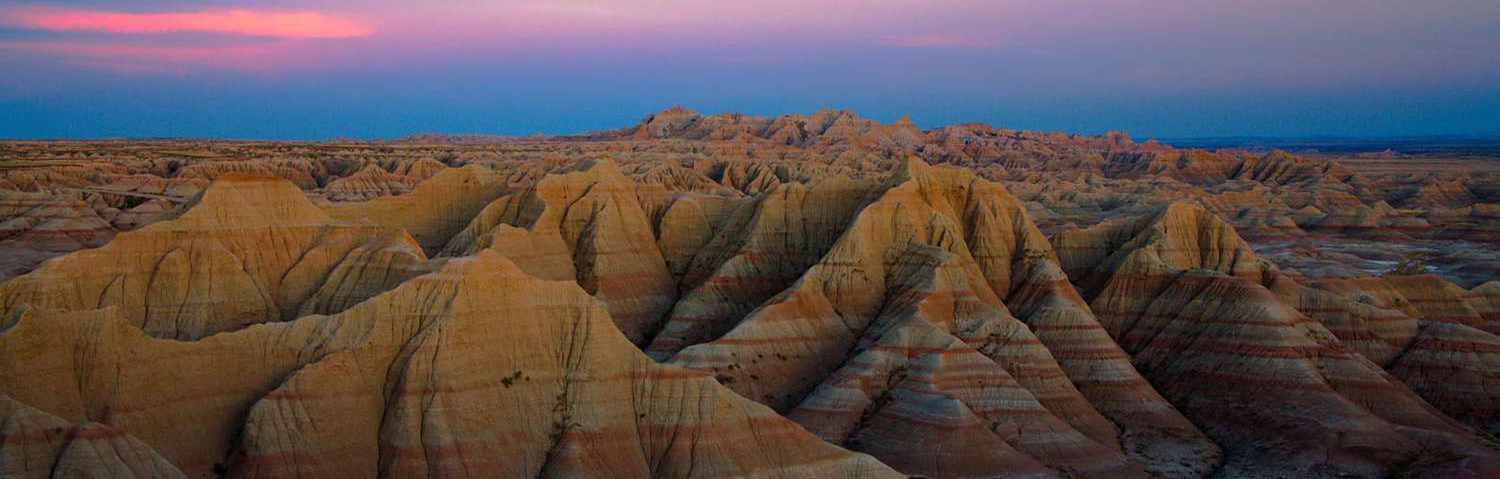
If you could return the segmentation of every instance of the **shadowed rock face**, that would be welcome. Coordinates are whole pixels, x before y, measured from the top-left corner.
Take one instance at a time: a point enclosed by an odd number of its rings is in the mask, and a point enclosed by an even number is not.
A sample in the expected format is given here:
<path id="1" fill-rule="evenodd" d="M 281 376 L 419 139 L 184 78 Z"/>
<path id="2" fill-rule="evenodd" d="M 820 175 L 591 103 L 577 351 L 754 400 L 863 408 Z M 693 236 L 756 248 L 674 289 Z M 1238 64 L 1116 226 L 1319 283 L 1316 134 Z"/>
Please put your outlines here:
<path id="1" fill-rule="evenodd" d="M 685 291 L 646 350 L 654 357 L 665 360 L 685 347 L 717 338 L 730 330 L 748 313 L 788 287 L 827 254 L 859 211 L 882 191 L 879 185 L 866 182 L 832 179 L 809 185 L 793 184 L 780 186 L 742 202 L 710 229 L 710 239 L 680 264 L 679 289 Z M 661 228 L 663 232 L 680 230 L 678 223 L 693 220 L 664 217 Z"/>
<path id="2" fill-rule="evenodd" d="M 924 477 L 947 478 L 1476 478 L 1500 476 L 1493 436 L 1500 432 L 1500 282 L 1488 265 L 1496 196 L 1483 169 L 1458 182 L 1441 174 L 1407 174 L 1279 153 L 1184 151 L 1115 134 L 1094 137 L 1020 132 L 966 124 L 922 132 L 906 120 L 885 126 L 840 111 L 762 119 L 673 109 L 627 129 L 580 137 L 531 139 L 419 138 L 377 145 L 131 143 L 132 155 L 55 164 L 67 155 L 48 143 L 12 148 L 16 156 L 53 167 L 7 169 L 0 184 L 0 250 L 17 252 L 0 265 L 20 273 L 0 286 L 0 475 L 7 477 L 690 477 L 701 478 Z M 1383 257 L 1392 248 L 1427 248 L 1421 257 Z M 76 151 L 122 147 L 104 141 Z"/>
<path id="3" fill-rule="evenodd" d="M 514 259 L 528 273 L 547 279 L 576 281 L 586 291 L 605 301 L 617 326 L 636 344 L 644 344 L 676 298 L 676 289 L 654 237 L 652 226 L 635 191 L 635 184 L 625 177 L 614 164 L 606 160 L 581 163 L 576 170 L 552 176 L 525 191 L 499 199 L 484 208 L 444 249 L 446 255 L 465 255 L 492 249 Z"/>
<path id="4" fill-rule="evenodd" d="M 140 440 L 116 428 L 93 422 L 74 425 L 55 416 L 20 403 L 4 395 L 0 396 L 0 475 L 17 478 L 107 477 L 120 478 L 154 478 L 175 479 L 187 477 L 173 464 L 159 455 Z"/>
<path id="5" fill-rule="evenodd" d="M 1438 444 L 1462 472 L 1493 471 L 1497 464 L 1487 442 L 1427 401 L 1444 397 L 1425 388 L 1454 392 L 1484 388 L 1484 381 L 1447 374 L 1416 374 L 1402 363 L 1421 364 L 1445 348 L 1435 336 L 1486 344 L 1481 331 L 1430 327 L 1417 331 L 1402 327 L 1403 313 L 1297 285 L 1266 262 L 1256 259 L 1246 243 L 1225 223 L 1199 207 L 1175 205 L 1152 217 L 1064 233 L 1056 242 L 1067 247 L 1066 267 L 1085 280 L 1101 321 L 1161 393 L 1226 449 L 1225 470 L 1241 474 L 1277 473 L 1313 477 L 1375 474 L 1404 466 L 1398 458 L 1423 454 Z M 1485 361 L 1481 355 L 1464 354 L 1438 361 L 1453 367 Z M 1419 376 L 1415 390 L 1397 378 Z M 1490 404 L 1484 394 L 1463 405 Z M 1488 417 L 1450 408 L 1459 417 Z M 1405 286 L 1412 278 L 1396 278 L 1384 281 Z M 1389 373 L 1369 357 L 1391 364 Z M 1432 475 L 1458 473 L 1437 468 Z M 1400 286 L 1385 289 L 1394 295 Z"/>
<path id="6" fill-rule="evenodd" d="M 331 218 L 351 223 L 368 223 L 385 227 L 405 230 L 429 255 L 436 254 L 476 216 L 483 208 L 508 190 L 503 178 L 491 170 L 475 166 L 462 168 L 444 169 L 432 172 L 430 178 L 416 186 L 410 193 L 398 196 L 383 196 L 369 201 L 335 203 L 322 207 Z"/>
<path id="7" fill-rule="evenodd" d="M 0 243 L 4 249 L 4 259 L 0 261 L 0 267 L 7 276 L 31 270 L 44 260 L 62 253 L 100 246 L 108 242 L 117 233 L 111 222 L 103 217 L 113 212 L 118 219 L 120 212 L 107 206 L 102 213 L 83 199 L 61 194 L 0 190 L 0 233 Z"/>
<path id="8" fill-rule="evenodd" d="M 1203 465 L 1214 462 L 1218 450 L 1139 377 L 1061 276 L 1050 248 L 1016 201 L 1001 188 L 960 170 L 933 168 L 914 158 L 891 179 L 880 198 L 863 208 L 829 252 L 786 291 L 769 300 L 718 339 L 682 350 L 672 362 L 713 372 L 735 391 L 774 406 L 826 439 L 875 454 L 908 471 L 928 475 L 1026 474 L 1027 468 L 1009 470 L 1005 465 L 1030 464 L 1081 477 L 1144 477 L 1148 469 L 1187 475 L 1197 472 L 1176 462 Z M 945 428 L 965 431 L 950 444 L 939 440 L 910 444 L 913 437 L 942 436 Z M 1034 325 L 1030 328 L 1011 314 L 1002 298 L 1013 296 Z M 1065 360 L 1061 364 L 1048 349 L 1054 346 Z M 947 464 L 968 464 L 968 470 L 951 469 Z M 951 459 L 932 461 L 922 458 L 933 455 Z M 1133 447 L 1125 454 L 1121 439 Z"/>

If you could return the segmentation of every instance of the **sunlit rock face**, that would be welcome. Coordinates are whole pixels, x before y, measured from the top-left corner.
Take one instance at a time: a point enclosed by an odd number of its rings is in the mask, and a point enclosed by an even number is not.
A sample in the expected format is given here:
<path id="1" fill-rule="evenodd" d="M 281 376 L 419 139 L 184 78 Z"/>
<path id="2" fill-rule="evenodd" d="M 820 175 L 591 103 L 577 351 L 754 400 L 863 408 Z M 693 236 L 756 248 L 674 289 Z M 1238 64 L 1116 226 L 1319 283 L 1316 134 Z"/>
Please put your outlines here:
<path id="1" fill-rule="evenodd" d="M 419 137 L 377 144 L 142 142 L 128 156 L 107 153 L 130 142 L 29 143 L 12 148 L 23 164 L 0 177 L 0 308 L 0 477 L 223 477 L 1098 478 L 1479 478 L 1500 476 L 1500 256 L 1495 255 L 1496 172 L 1416 172 L 1387 158 L 1331 158 L 1260 152 L 1180 150 L 1119 135 L 1077 136 L 959 125 L 924 131 L 905 120 L 885 126 L 841 110 L 767 118 L 672 109 L 620 130 L 562 138 Z"/>

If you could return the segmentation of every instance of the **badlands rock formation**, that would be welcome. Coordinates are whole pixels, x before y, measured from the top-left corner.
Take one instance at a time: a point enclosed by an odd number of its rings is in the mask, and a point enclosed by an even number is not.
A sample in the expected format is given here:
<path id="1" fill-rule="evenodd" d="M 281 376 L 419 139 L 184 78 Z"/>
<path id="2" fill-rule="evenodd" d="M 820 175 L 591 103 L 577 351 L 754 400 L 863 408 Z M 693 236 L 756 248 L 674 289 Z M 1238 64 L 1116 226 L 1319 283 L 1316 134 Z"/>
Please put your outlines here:
<path id="1" fill-rule="evenodd" d="M 544 279 L 576 281 L 585 291 L 603 300 L 620 330 L 637 345 L 645 342 L 675 299 L 676 291 L 660 250 L 656 247 L 651 224 L 636 194 L 635 185 L 609 160 L 588 160 L 571 169 L 561 171 L 522 192 L 496 200 L 484 208 L 444 249 L 448 255 L 465 255 L 492 249 L 514 259 L 526 272 Z"/>
<path id="2" fill-rule="evenodd" d="M 17 312 L 0 337 L 0 384 L 21 404 L 42 404 L 56 419 L 18 405 L 10 411 L 0 457 L 25 456 L 15 467 L 24 475 L 58 475 L 52 464 L 68 465 L 67 449 L 8 450 L 28 446 L 34 430 L 72 422 L 100 421 L 142 437 L 119 439 L 118 454 L 157 464 L 166 459 L 160 475 L 263 477 L 665 477 L 900 477 L 878 462 L 822 442 L 783 418 L 722 388 L 707 375 L 656 364 L 630 345 L 613 326 L 603 305 L 573 283 L 543 281 L 529 275 L 495 252 L 459 259 L 334 316 L 315 315 L 185 342 L 151 338 L 112 308 L 69 313 L 28 307 Z"/>
<path id="3" fill-rule="evenodd" d="M 476 216 L 485 206 L 508 190 L 502 177 L 490 170 L 476 166 L 442 170 L 420 184 L 409 193 L 399 196 L 387 196 L 368 201 L 336 203 L 323 207 L 330 217 L 347 222 L 371 224 L 406 231 L 429 255 L 438 252 Z"/>
<path id="4" fill-rule="evenodd" d="M 716 340 L 680 351 L 672 362 L 714 372 L 737 392 L 772 405 L 828 440 L 870 452 L 910 472 L 931 476 L 967 463 L 962 474 L 989 475 L 1030 473 L 1029 469 L 1008 470 L 1012 464 L 1042 465 L 1082 477 L 1145 477 L 1148 466 L 1156 472 L 1188 475 L 1204 471 L 1182 470 L 1180 462 L 1204 465 L 1214 462 L 1218 450 L 1147 385 L 1105 334 L 1060 274 L 1049 247 L 1018 204 L 1003 189 L 960 169 L 934 169 L 913 158 L 894 175 L 882 196 L 861 211 L 825 256 L 785 290 L 761 305 Z M 1013 296 L 1031 322 L 1029 326 L 1010 314 L 1003 299 Z M 930 433 L 916 433 L 912 427 L 931 427 Z"/>
<path id="5" fill-rule="evenodd" d="M 0 284 L 0 304 L 10 311 L 27 306 L 72 311 L 112 307 L 146 333 L 163 338 L 196 339 L 262 322 L 290 320 L 304 314 L 337 312 L 329 306 L 353 304 L 387 289 L 423 271 L 427 258 L 405 230 L 339 223 L 309 202 L 292 183 L 276 178 L 231 174 L 222 176 L 193 201 L 182 216 L 120 235 L 103 247 L 79 252 L 50 261 L 32 272 Z"/>
<path id="6" fill-rule="evenodd" d="M 765 118 L 670 109 L 621 130 L 557 139 L 419 136 L 383 143 L 264 143 L 173 140 L 9 142 L 0 198 L 0 477 L 280 477 L 1109 478 L 1500 478 L 1500 255 L 1493 246 L 1500 228 L 1500 169 L 1482 159 L 1439 159 L 1437 170 L 1408 155 L 1314 157 L 1275 152 L 1181 150 L 1117 133 L 1095 136 L 1023 132 L 970 124 L 923 130 L 906 119 L 886 125 L 841 111 Z"/>
<path id="7" fill-rule="evenodd" d="M 1225 470 L 1237 474 L 1277 473 L 1296 476 L 1377 474 L 1406 465 L 1397 459 L 1440 447 L 1463 472 L 1444 471 L 1440 474 L 1495 473 L 1497 465 L 1487 439 L 1447 417 L 1391 375 L 1402 370 L 1399 358 L 1389 373 L 1328 330 L 1327 322 L 1355 341 L 1384 332 L 1383 315 L 1325 297 L 1318 301 L 1286 301 L 1285 296 L 1298 294 L 1302 288 L 1257 257 L 1227 223 L 1201 208 L 1183 203 L 1170 206 L 1154 216 L 1067 232 L 1056 238 L 1067 269 L 1083 281 L 1102 322 L 1152 383 L 1226 449 Z M 1408 343 L 1403 353 L 1426 357 L 1446 355 L 1460 345 L 1431 345 L 1432 353 Z M 1429 334 L 1453 338 L 1455 343 L 1480 339 L 1457 331 L 1432 330 Z M 1471 386 L 1459 379 L 1435 388 L 1455 393 Z M 1483 396 L 1462 403 L 1477 406 L 1492 402 Z M 1348 324 L 1348 315 L 1359 315 L 1365 324 Z M 1440 362 L 1455 366 L 1463 362 L 1451 357 Z M 1373 351 L 1372 358 L 1388 359 L 1384 351 Z"/>

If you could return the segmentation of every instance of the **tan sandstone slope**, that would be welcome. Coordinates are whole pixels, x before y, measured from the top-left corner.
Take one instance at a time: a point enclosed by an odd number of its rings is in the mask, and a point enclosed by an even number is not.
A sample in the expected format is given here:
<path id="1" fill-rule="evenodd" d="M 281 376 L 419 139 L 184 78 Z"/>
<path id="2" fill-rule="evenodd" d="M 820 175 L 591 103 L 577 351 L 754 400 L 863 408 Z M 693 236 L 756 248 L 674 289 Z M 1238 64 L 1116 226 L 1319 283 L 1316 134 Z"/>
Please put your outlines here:
<path id="1" fill-rule="evenodd" d="M 651 220 L 645 214 L 634 183 L 624 176 L 615 164 L 606 160 L 590 160 L 548 177 L 524 191 L 499 198 L 484 208 L 444 249 L 445 255 L 465 255 L 488 249 L 509 256 L 526 271 L 543 279 L 576 281 L 585 291 L 605 301 L 616 324 L 634 344 L 644 344 L 677 298 L 676 286 L 655 241 Z"/>
<path id="2" fill-rule="evenodd" d="M 322 208 L 334 219 L 352 223 L 364 223 L 405 230 L 429 254 L 436 254 L 487 205 L 508 190 L 502 176 L 478 165 L 461 168 L 442 169 L 418 185 L 409 194 L 382 197 L 362 202 L 333 203 Z"/>
<path id="3" fill-rule="evenodd" d="M 279 178 L 225 174 L 204 191 L 181 217 L 122 234 L 101 248 L 80 251 L 47 262 L 33 272 L 0 284 L 0 302 L 7 311 L 23 305 L 65 310 L 83 310 L 114 306 L 133 324 L 157 337 L 192 339 L 261 322 L 289 320 L 301 314 L 336 312 L 323 306 L 352 304 L 425 271 L 426 256 L 410 236 L 400 230 L 338 222 L 311 204 L 297 187 Z"/>
<path id="4" fill-rule="evenodd" d="M 207 477 L 225 471 L 229 477 L 727 477 L 786 478 L 899 476 L 873 460 L 822 442 L 766 408 L 733 395 L 705 374 L 657 364 L 635 349 L 613 326 L 605 307 L 570 282 L 538 281 L 495 252 L 449 261 L 443 268 L 333 316 L 310 316 L 291 322 L 265 324 L 188 343 L 150 338 L 118 315 L 119 308 L 68 313 L 29 308 L 8 319 L 0 335 L 0 387 L 20 403 L 61 420 L 3 430 L 0 452 L 12 455 L 37 428 L 94 421 L 141 438 L 124 451 L 147 461 L 155 451 L 190 477 Z M 55 449 L 28 449 L 34 458 L 19 464 L 23 477 L 45 475 L 60 453 Z M 6 406 L 4 423 L 34 424 L 40 414 L 22 406 Z M 223 374 L 231 363 L 237 373 Z"/>

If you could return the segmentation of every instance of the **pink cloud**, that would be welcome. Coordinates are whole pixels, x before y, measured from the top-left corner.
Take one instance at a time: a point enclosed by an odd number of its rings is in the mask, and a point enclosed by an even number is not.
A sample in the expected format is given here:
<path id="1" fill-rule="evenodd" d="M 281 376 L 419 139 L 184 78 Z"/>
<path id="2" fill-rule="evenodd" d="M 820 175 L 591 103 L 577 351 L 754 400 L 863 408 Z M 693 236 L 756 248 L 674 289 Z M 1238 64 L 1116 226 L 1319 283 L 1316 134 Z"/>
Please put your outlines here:
<path id="1" fill-rule="evenodd" d="M 957 34 L 946 34 L 936 34 L 901 36 L 889 38 L 886 43 L 891 46 L 910 48 L 995 48 L 1001 46 L 1000 40 L 988 36 Z"/>
<path id="2" fill-rule="evenodd" d="M 346 38 L 366 36 L 374 32 L 373 26 L 353 20 L 310 11 L 294 12 L 277 12 L 240 9 L 196 12 L 142 13 L 128 13 L 50 8 L 20 8 L 0 16 L 0 24 L 26 28 L 60 31 L 93 31 L 115 33 L 151 33 L 196 32 L 247 35 L 286 38 Z"/>
<path id="3" fill-rule="evenodd" d="M 75 65 L 124 73 L 167 72 L 184 72 L 189 67 L 201 66 L 242 71 L 266 71 L 314 67 L 318 63 L 315 59 L 297 55 L 296 40 L 250 45 L 196 46 L 139 45 L 75 41 L 24 41 L 0 42 L 0 51 L 15 50 L 61 58 Z"/>

